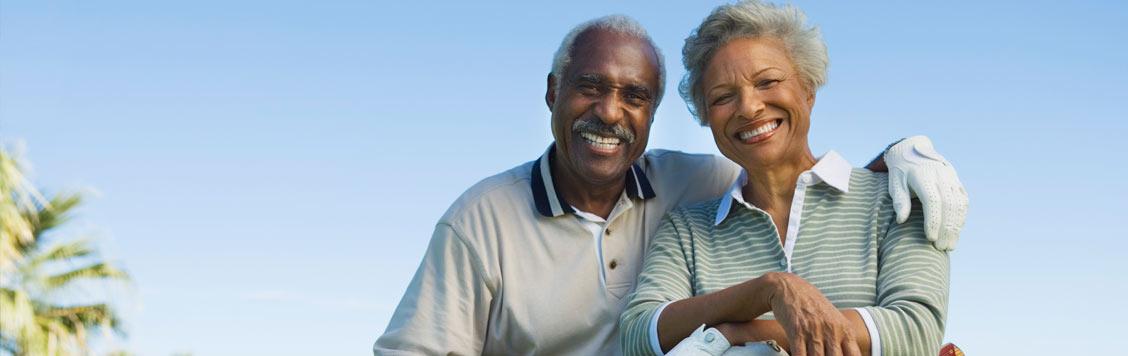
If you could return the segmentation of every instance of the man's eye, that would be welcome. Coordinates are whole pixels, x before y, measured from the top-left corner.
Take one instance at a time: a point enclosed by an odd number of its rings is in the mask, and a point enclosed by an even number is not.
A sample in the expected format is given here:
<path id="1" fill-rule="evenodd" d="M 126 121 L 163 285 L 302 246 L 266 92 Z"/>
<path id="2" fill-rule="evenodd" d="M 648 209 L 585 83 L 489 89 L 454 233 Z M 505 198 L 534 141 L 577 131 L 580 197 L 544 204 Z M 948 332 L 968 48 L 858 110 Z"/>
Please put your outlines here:
<path id="1" fill-rule="evenodd" d="M 633 104 L 637 105 L 641 105 L 646 103 L 648 99 L 644 96 L 640 94 L 631 93 L 627 93 L 626 96 L 627 101 L 628 101 Z"/>
<path id="2" fill-rule="evenodd" d="M 598 89 L 595 85 L 589 84 L 580 84 L 579 86 L 578 84 L 578 89 L 581 93 L 586 94 L 595 95 L 593 94 L 598 94 L 599 90 Z"/>

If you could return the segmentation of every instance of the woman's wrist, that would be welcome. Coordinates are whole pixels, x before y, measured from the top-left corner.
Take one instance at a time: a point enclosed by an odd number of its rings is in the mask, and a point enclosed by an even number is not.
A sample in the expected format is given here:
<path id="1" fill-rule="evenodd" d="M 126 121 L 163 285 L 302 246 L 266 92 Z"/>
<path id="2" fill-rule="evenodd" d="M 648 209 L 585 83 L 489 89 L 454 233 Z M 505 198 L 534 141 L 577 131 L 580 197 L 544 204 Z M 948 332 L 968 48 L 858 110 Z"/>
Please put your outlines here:
<path id="1" fill-rule="evenodd" d="M 775 301 L 785 283 L 784 282 L 785 277 L 783 273 L 777 272 L 770 272 L 764 274 L 757 278 L 750 281 L 749 286 L 752 290 L 749 294 L 753 298 L 746 298 L 745 300 L 752 305 L 747 306 L 746 310 L 752 310 L 760 312 L 759 315 L 774 310 Z M 759 317 L 758 314 L 752 318 Z"/>
<path id="2" fill-rule="evenodd" d="M 786 277 L 784 273 L 771 272 L 717 292 L 698 297 L 703 299 L 698 301 L 708 306 L 701 310 L 700 318 L 706 325 L 717 325 L 730 322 L 736 323 L 754 320 L 764 314 L 773 310 L 773 303 Z"/>

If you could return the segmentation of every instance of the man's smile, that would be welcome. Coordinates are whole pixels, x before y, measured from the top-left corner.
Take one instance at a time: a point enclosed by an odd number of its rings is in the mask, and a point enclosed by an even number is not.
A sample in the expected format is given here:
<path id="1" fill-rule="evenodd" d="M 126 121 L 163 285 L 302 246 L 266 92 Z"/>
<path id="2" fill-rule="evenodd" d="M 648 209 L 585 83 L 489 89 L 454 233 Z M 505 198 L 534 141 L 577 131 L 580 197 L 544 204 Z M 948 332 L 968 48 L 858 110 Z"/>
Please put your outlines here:
<path id="1" fill-rule="evenodd" d="M 613 154 L 618 152 L 621 147 L 623 142 L 620 138 L 614 137 L 603 136 L 592 133 L 582 132 L 579 135 L 590 148 L 597 153 L 608 154 Z"/>

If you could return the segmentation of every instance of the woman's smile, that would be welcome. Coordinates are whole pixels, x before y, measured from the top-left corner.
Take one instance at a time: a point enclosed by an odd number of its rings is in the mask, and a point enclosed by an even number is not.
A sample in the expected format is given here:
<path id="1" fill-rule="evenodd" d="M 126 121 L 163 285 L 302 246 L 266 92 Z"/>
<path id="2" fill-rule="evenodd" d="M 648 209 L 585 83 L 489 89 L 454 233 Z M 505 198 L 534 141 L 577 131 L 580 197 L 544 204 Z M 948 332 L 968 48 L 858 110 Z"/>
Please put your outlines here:
<path id="1" fill-rule="evenodd" d="M 737 140 L 745 144 L 752 144 L 764 141 L 772 137 L 777 130 L 782 125 L 783 119 L 770 119 L 768 120 L 763 120 L 754 123 L 747 128 L 737 132 L 736 136 Z"/>

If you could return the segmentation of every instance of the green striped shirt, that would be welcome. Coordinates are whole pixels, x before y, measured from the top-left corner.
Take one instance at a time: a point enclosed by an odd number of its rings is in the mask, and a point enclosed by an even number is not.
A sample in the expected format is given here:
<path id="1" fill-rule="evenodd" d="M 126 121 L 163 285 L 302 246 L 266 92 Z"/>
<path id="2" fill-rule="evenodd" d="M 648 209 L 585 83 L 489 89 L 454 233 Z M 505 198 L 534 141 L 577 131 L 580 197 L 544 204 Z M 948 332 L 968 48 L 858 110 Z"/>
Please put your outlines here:
<path id="1" fill-rule="evenodd" d="M 854 168 L 850 173 L 848 191 L 838 190 L 823 182 L 807 186 L 803 192 L 800 224 L 789 261 L 770 216 L 764 210 L 723 200 L 734 199 L 727 195 L 719 199 L 671 211 L 665 218 L 651 243 L 637 287 L 621 318 L 620 329 L 624 354 L 630 355 L 653 354 L 651 321 L 658 308 L 665 303 L 720 290 L 770 272 L 792 272 L 814 285 L 838 308 L 861 308 L 870 315 L 878 330 L 882 355 L 936 355 L 943 337 L 948 295 L 949 262 L 947 253 L 936 250 L 925 238 L 923 217 L 919 204 L 915 202 L 910 218 L 905 224 L 896 224 L 891 199 L 887 193 L 887 175 Z M 726 217 L 717 224 L 718 209 L 723 206 L 731 207 Z"/>

